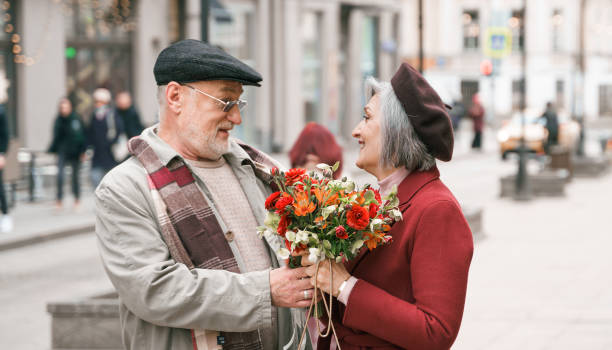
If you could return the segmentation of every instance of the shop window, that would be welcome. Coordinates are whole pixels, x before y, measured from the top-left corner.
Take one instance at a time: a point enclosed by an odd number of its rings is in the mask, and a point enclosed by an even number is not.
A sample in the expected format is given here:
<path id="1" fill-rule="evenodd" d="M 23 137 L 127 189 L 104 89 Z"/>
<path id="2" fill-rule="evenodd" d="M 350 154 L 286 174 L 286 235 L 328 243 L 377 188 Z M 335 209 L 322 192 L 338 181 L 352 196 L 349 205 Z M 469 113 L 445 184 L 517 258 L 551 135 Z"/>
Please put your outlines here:
<path id="1" fill-rule="evenodd" d="M 511 16 L 508 21 L 508 24 L 511 30 L 512 34 L 512 51 L 522 51 L 524 48 L 524 14 L 523 10 L 513 10 Z"/>
<path id="2" fill-rule="evenodd" d="M 97 87 L 104 87 L 109 89 L 113 95 L 124 90 L 131 91 L 133 82 L 131 73 L 132 51 L 132 34 L 136 24 L 134 20 L 136 5 L 134 1 L 99 0 L 90 2 L 86 1 L 75 1 L 64 5 L 66 33 L 67 93 L 77 112 L 88 118 L 94 108 L 91 94 Z"/>
<path id="3" fill-rule="evenodd" d="M 599 85 L 599 117 L 612 117 L 612 84 Z"/>
<path id="4" fill-rule="evenodd" d="M 322 58 L 321 37 L 322 17 L 320 13 L 309 11 L 302 14 L 301 23 L 302 49 L 302 87 L 303 103 L 305 122 L 319 122 L 322 118 L 321 102 L 322 96 Z"/>
<path id="5" fill-rule="evenodd" d="M 479 14 L 477 10 L 465 10 L 463 13 L 463 48 L 466 50 L 477 50 L 479 47 L 480 25 L 479 24 Z"/>
<path id="6" fill-rule="evenodd" d="M 563 14 L 560 9 L 554 9 L 551 20 L 552 24 L 552 49 L 555 53 L 561 51 L 562 47 L 562 37 L 561 33 L 564 20 Z"/>

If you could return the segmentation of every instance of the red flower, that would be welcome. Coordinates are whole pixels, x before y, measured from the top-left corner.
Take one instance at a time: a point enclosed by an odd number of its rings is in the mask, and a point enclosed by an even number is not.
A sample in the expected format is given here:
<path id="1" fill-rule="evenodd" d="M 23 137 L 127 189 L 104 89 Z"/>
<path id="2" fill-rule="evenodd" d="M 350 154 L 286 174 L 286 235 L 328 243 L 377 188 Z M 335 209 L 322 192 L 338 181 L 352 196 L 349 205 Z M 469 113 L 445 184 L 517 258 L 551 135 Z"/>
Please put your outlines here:
<path id="1" fill-rule="evenodd" d="M 362 207 L 357 205 L 353 205 L 349 212 L 347 214 L 347 224 L 351 227 L 357 230 L 363 230 L 368 226 L 369 222 L 369 211 Z"/>
<path id="2" fill-rule="evenodd" d="M 277 167 L 273 167 L 272 169 L 271 167 L 270 174 L 273 176 L 277 175 L 279 173 L 279 169 Z"/>
<path id="3" fill-rule="evenodd" d="M 296 182 L 301 181 L 303 177 L 306 172 L 306 170 L 302 168 L 294 168 L 289 170 L 285 173 L 286 183 L 287 186 L 293 185 Z"/>
<path id="4" fill-rule="evenodd" d="M 287 216 L 289 215 L 283 215 L 280 220 L 279 223 L 277 230 L 277 232 L 280 236 L 285 237 L 288 225 L 291 223 L 291 219 Z"/>
<path id="5" fill-rule="evenodd" d="M 337 226 L 335 230 L 336 237 L 340 239 L 347 239 L 348 237 L 348 235 L 344 226 Z"/>
<path id="6" fill-rule="evenodd" d="M 284 192 L 281 197 L 275 204 L 275 208 L 277 209 L 277 213 L 281 214 L 285 209 L 286 205 L 291 205 L 294 201 L 293 197 L 292 197 Z"/>
<path id="7" fill-rule="evenodd" d="M 265 203 L 265 207 L 268 211 L 269 210 L 276 206 L 275 205 L 281 194 L 279 191 L 273 193 L 266 199 Z"/>
<path id="8" fill-rule="evenodd" d="M 369 217 L 371 218 L 375 218 L 379 208 L 379 206 L 374 203 L 370 203 L 369 208 Z"/>
<path id="9" fill-rule="evenodd" d="M 378 204 L 374 203 L 370 203 L 369 208 L 369 216 L 371 219 L 375 218 L 378 211 L 382 202 L 381 196 L 378 190 L 371 190 L 374 192 L 376 201 L 378 202 Z"/>

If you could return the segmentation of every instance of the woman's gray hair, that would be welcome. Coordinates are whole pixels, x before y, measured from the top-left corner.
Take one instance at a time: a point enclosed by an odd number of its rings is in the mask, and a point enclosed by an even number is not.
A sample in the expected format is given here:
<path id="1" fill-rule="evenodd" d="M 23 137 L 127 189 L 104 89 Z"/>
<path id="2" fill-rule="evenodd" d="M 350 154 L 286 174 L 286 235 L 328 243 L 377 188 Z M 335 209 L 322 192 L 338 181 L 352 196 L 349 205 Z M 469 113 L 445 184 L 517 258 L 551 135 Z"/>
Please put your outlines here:
<path id="1" fill-rule="evenodd" d="M 408 116 L 400 102 L 397 98 L 390 83 L 388 82 L 380 82 L 370 76 L 365 83 L 366 102 L 377 93 L 379 96 L 379 103 L 381 115 L 381 150 L 380 165 L 384 167 L 404 167 L 410 171 L 425 171 L 430 169 L 435 166 L 435 158 L 428 152 L 426 147 L 418 137 L 410 121 Z"/>

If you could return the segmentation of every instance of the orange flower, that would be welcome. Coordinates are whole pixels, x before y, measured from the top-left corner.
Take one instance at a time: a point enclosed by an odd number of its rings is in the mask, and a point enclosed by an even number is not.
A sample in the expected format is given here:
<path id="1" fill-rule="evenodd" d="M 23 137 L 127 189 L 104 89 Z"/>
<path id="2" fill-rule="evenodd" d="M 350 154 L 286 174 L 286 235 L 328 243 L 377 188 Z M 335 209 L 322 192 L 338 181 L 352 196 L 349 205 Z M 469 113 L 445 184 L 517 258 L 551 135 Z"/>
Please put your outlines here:
<path id="1" fill-rule="evenodd" d="M 324 219 L 322 216 L 318 216 L 320 217 L 315 218 L 314 222 L 318 224 L 318 223 L 322 222 L 324 222 L 323 225 L 322 224 L 321 228 L 324 229 L 327 227 L 327 223 L 323 221 L 325 220 Z"/>
<path id="2" fill-rule="evenodd" d="M 378 232 L 373 233 L 369 232 L 367 232 L 363 234 L 368 238 L 365 242 L 366 245 L 370 251 L 374 249 L 381 243 L 384 241 L 384 236 L 382 233 Z"/>
<path id="3" fill-rule="evenodd" d="M 330 205 L 337 204 L 338 198 L 338 194 L 336 193 L 330 196 L 332 190 L 325 190 L 320 188 L 314 187 L 313 186 L 313 190 L 314 194 L 318 201 L 321 206 L 326 206 Z M 326 203 L 323 203 L 323 199 L 327 198 L 325 202 Z"/>
<path id="4" fill-rule="evenodd" d="M 316 207 L 314 203 L 310 201 L 308 194 L 304 192 L 298 192 L 295 194 L 296 198 L 295 204 L 294 202 L 292 207 L 296 208 L 294 212 L 296 216 L 305 216 L 310 213 L 314 211 Z"/>

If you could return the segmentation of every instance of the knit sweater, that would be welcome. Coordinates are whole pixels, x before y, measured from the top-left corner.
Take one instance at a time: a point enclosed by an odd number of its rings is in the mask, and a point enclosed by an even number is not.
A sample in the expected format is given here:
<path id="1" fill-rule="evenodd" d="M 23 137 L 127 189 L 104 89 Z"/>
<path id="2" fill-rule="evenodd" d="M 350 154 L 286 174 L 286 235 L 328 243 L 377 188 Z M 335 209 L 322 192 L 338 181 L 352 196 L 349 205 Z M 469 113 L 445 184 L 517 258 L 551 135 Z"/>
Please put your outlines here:
<path id="1" fill-rule="evenodd" d="M 256 232 L 257 222 L 244 192 L 237 178 L 228 164 L 222 156 L 218 161 L 189 161 L 194 171 L 204 182 L 220 215 L 228 229 L 228 235 L 234 240 L 243 259 L 246 270 L 241 272 L 259 271 L 271 268 L 271 261 L 264 243 L 258 236 Z M 273 308 L 273 328 L 260 330 L 265 350 L 271 348 L 270 344 L 275 344 L 275 311 Z"/>

